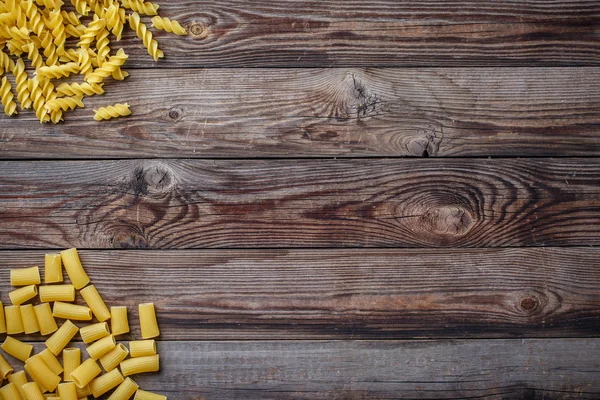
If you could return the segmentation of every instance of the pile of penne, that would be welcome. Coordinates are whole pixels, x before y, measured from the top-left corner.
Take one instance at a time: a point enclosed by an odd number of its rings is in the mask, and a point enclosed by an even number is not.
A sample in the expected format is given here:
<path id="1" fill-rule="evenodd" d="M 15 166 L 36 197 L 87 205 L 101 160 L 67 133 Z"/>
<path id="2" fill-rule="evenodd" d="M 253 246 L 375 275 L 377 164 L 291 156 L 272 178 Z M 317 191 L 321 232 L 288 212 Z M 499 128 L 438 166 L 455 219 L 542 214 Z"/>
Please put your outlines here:
<path id="1" fill-rule="evenodd" d="M 0 333 L 7 333 L 6 339 L 0 346 L 4 352 L 24 363 L 24 370 L 16 372 L 0 353 L 0 377 L 9 381 L 0 388 L 0 400 L 80 400 L 92 396 L 96 398 L 114 389 L 108 400 L 128 400 L 135 394 L 134 400 L 167 400 L 165 396 L 141 390 L 129 375 L 159 371 L 159 359 L 154 338 L 160 335 L 153 303 L 139 304 L 139 321 L 143 340 L 129 341 L 129 350 L 122 344 L 116 342 L 115 337 L 130 332 L 126 306 L 114 306 L 108 309 L 99 293 L 82 267 L 77 251 L 73 248 L 57 254 L 45 255 L 44 281 L 46 285 L 42 285 L 38 266 L 10 270 L 11 285 L 19 288 L 8 293 L 12 305 L 4 307 L 0 304 Z M 32 334 L 39 332 L 43 336 L 52 334 L 45 342 L 46 348 L 38 354 L 32 355 L 34 347 L 9 335 Z M 86 346 L 85 351 L 89 357 L 83 362 L 80 348 L 66 347 L 78 332 Z M 74 304 L 77 289 L 88 306 Z M 63 281 L 63 264 L 71 283 L 66 285 Z M 39 295 L 40 304 L 25 304 L 34 300 Z M 56 319 L 64 321 L 59 328 Z M 94 317 L 99 322 L 90 323 Z M 71 321 L 81 321 L 78 326 Z"/>

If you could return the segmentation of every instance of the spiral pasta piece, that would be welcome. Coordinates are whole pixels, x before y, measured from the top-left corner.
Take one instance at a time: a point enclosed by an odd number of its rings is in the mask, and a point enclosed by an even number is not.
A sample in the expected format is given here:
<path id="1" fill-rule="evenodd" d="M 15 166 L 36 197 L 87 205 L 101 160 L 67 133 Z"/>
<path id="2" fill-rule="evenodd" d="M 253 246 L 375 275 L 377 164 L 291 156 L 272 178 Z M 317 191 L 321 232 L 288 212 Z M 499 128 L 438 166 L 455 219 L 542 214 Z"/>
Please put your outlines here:
<path id="1" fill-rule="evenodd" d="M 43 6 L 50 10 L 59 10 L 64 4 L 65 3 L 61 0 L 36 0 L 36 2 L 39 6 Z"/>
<path id="2" fill-rule="evenodd" d="M 157 15 L 159 6 L 157 4 L 150 2 L 145 2 L 142 0 L 120 0 L 123 7 L 130 9 L 135 12 L 146 15 L 150 16 Z"/>
<path id="3" fill-rule="evenodd" d="M 2 51 L 0 51 L 0 67 L 1 67 L 3 71 L 11 71 L 15 68 L 15 64 L 13 60 L 9 57 L 9 55 Z"/>
<path id="4" fill-rule="evenodd" d="M 101 29 L 96 38 L 97 56 L 97 62 L 100 67 L 106 60 L 106 58 L 110 52 L 108 34 L 109 36 L 109 32 L 106 28 Z"/>
<path id="5" fill-rule="evenodd" d="M 96 121 L 107 120 L 112 118 L 116 118 L 122 116 L 127 116 L 131 114 L 128 103 L 119 104 L 102 107 L 96 110 L 94 110 L 95 112 L 94 118 Z"/>
<path id="6" fill-rule="evenodd" d="M 86 107 L 82 101 L 82 96 L 78 96 L 64 97 L 57 98 L 46 102 L 44 107 L 52 112 L 53 111 L 60 111 L 58 110 L 66 111 L 74 109 L 76 107 L 82 107 L 80 108 Z"/>
<path id="7" fill-rule="evenodd" d="M 28 88 L 30 92 L 30 96 L 33 102 L 33 108 L 40 123 L 49 121 L 49 116 L 46 109 L 44 108 L 45 100 L 42 89 L 39 82 L 38 78 L 34 77 L 28 81 Z"/>
<path id="8" fill-rule="evenodd" d="M 77 12 L 84 16 L 88 15 L 89 8 L 87 2 L 84 0 L 71 0 L 71 3 L 75 8 Z"/>
<path id="9" fill-rule="evenodd" d="M 27 52 L 27 58 L 31 61 L 31 65 L 36 69 L 41 67 L 44 66 L 44 62 L 38 50 L 32 42 L 30 42 L 22 49 Z"/>
<path id="10" fill-rule="evenodd" d="M 120 81 L 125 79 L 130 74 L 120 68 L 117 68 L 112 74 L 113 79 Z"/>
<path id="11" fill-rule="evenodd" d="M 75 62 L 69 62 L 71 63 L 60 64 L 62 65 L 46 66 L 41 67 L 36 71 L 37 75 L 43 78 L 59 78 L 66 77 L 72 74 L 76 74 L 79 70 L 79 64 Z"/>
<path id="12" fill-rule="evenodd" d="M 47 22 L 47 25 L 51 30 L 52 35 L 54 38 L 53 42 L 57 49 L 57 54 L 60 55 L 64 53 L 64 48 L 66 39 L 66 35 L 64 26 L 63 17 L 59 10 L 55 10 L 50 13 L 49 18 Z"/>
<path id="13" fill-rule="evenodd" d="M 93 21 L 89 23 L 85 30 L 83 35 L 80 37 L 80 41 L 78 42 L 78 46 L 83 47 L 89 47 L 94 40 L 98 34 L 106 25 L 106 21 L 103 17 Z"/>
<path id="14" fill-rule="evenodd" d="M 164 53 L 158 49 L 158 44 L 156 40 L 152 38 L 152 33 L 148 31 L 146 25 L 140 21 L 139 13 L 135 12 L 130 15 L 129 20 L 130 27 L 135 30 L 136 34 L 143 42 L 144 46 L 148 49 L 148 53 L 153 57 L 154 61 L 158 61 L 158 58 L 164 58 Z"/>
<path id="15" fill-rule="evenodd" d="M 26 22 L 26 16 L 19 4 L 20 0 L 5 0 L 5 4 L 7 11 L 11 13 L 15 21 L 17 26 L 21 26 L 22 27 L 26 25 L 25 20 Z"/>
<path id="16" fill-rule="evenodd" d="M 6 77 L 2 77 L 2 83 L 0 87 L 0 91 L 1 101 L 4 107 L 5 114 L 9 116 L 17 113 L 16 108 L 16 104 L 14 100 L 14 96 L 11 90 L 12 86 Z"/>
<path id="17" fill-rule="evenodd" d="M 73 84 L 64 83 L 60 84 L 56 89 L 59 96 L 91 96 L 95 94 L 104 94 L 103 84 L 91 83 L 85 82 L 80 84 L 78 83 L 71 83 Z"/>
<path id="18" fill-rule="evenodd" d="M 119 49 L 116 55 L 111 56 L 107 61 L 102 64 L 102 66 L 97 68 L 92 72 L 85 76 L 85 81 L 92 83 L 100 83 L 106 77 L 111 76 L 114 71 L 122 65 L 126 61 L 128 57 L 125 53 L 123 49 Z"/>
<path id="19" fill-rule="evenodd" d="M 65 32 L 68 38 L 69 37 L 80 37 L 84 34 L 86 26 L 82 24 L 76 25 L 67 24 L 66 26 L 65 24 Z M 69 49 L 72 50 L 74 49 Z"/>
<path id="20" fill-rule="evenodd" d="M 31 101 L 27 83 L 28 79 L 27 73 L 25 71 L 25 66 L 23 60 L 19 58 L 13 70 L 13 74 L 15 77 L 16 85 L 17 97 L 22 109 L 31 108 L 32 101 Z"/>
<path id="21" fill-rule="evenodd" d="M 175 20 L 171 20 L 165 17 L 156 16 L 152 18 L 152 26 L 160 30 L 163 30 L 167 32 L 171 32 L 180 35 L 187 35 L 187 31 Z"/>
<path id="22" fill-rule="evenodd" d="M 78 53 L 78 62 L 81 75 L 82 74 L 87 74 L 93 71 L 92 63 L 92 58 L 91 58 L 89 50 L 85 48 L 81 48 Z"/>
<path id="23" fill-rule="evenodd" d="M 33 2 L 33 0 L 28 0 L 24 1 L 21 1 L 20 5 L 27 18 L 29 21 L 29 25 L 32 31 L 38 36 L 42 35 L 45 29 L 45 25 L 37 6 Z"/>
<path id="24" fill-rule="evenodd" d="M 72 25 L 77 25 L 81 24 L 80 18 L 79 18 L 75 12 L 71 11 L 69 11 L 61 10 L 61 16 L 64 18 L 62 19 Z"/>
<path id="25" fill-rule="evenodd" d="M 104 16 L 106 20 L 106 27 L 111 30 L 116 37 L 117 41 L 121 40 L 121 37 L 124 25 L 125 13 L 125 9 L 119 8 L 117 4 L 113 2 L 106 10 Z"/>

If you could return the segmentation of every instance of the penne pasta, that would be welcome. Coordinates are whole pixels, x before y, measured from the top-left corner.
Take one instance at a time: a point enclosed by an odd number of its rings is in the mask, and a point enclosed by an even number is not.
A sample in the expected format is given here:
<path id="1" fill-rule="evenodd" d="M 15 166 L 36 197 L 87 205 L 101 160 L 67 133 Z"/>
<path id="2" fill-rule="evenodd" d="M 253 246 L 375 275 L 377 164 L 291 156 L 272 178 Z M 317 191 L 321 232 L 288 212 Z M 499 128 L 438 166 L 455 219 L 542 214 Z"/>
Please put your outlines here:
<path id="1" fill-rule="evenodd" d="M 64 370 L 63 367 L 59 361 L 56 357 L 49 349 L 44 349 L 39 355 L 49 368 L 57 375 L 61 374 Z"/>
<path id="2" fill-rule="evenodd" d="M 53 302 L 57 301 L 64 302 L 71 302 L 75 300 L 75 287 L 71 284 L 62 284 L 60 285 L 47 285 L 39 287 L 39 293 L 40 301 L 45 302 Z"/>
<path id="3" fill-rule="evenodd" d="M 76 386 L 73 382 L 70 382 L 66 383 L 60 383 L 57 388 L 57 394 L 59 395 L 59 399 L 62 400 L 78 400 L 77 392 L 76 390 Z"/>
<path id="4" fill-rule="evenodd" d="M 85 385 L 85 386 L 76 388 L 77 392 L 78 399 L 87 398 L 87 396 L 91 396 L 92 394 L 91 389 L 90 391 L 89 385 Z"/>
<path id="5" fill-rule="evenodd" d="M 23 333 L 24 331 L 24 327 L 20 310 L 20 306 L 6 306 L 4 309 L 6 318 L 7 332 L 8 335 Z"/>
<path id="6" fill-rule="evenodd" d="M 138 388 L 135 395 L 134 400 L 167 400 L 166 396 L 139 389 Z"/>
<path id="7" fill-rule="evenodd" d="M 30 356 L 33 349 L 33 346 L 15 339 L 11 336 L 7 336 L 4 342 L 0 346 L 5 352 L 21 361 L 25 362 Z"/>
<path id="8" fill-rule="evenodd" d="M 74 247 L 60 252 L 61 258 L 66 271 L 69 278 L 76 289 L 80 289 L 84 287 L 91 281 L 82 266 L 77 251 Z"/>
<path id="9" fill-rule="evenodd" d="M 71 378 L 78 388 L 83 388 L 91 382 L 95 377 L 101 373 L 101 370 L 97 363 L 92 359 L 86 359 L 81 365 L 71 372 Z M 79 392 L 78 394 L 79 397 L 83 397 Z M 88 393 L 91 394 L 91 391 Z"/>
<path id="10" fill-rule="evenodd" d="M 107 336 L 110 334 L 107 322 L 101 322 L 99 323 L 85 326 L 80 329 L 80 334 L 84 343 L 88 344 L 102 338 Z"/>
<path id="11" fill-rule="evenodd" d="M 63 381 L 73 381 L 71 374 L 76 368 L 80 366 L 81 362 L 81 352 L 79 348 L 67 348 L 63 350 L 63 360 L 64 370 Z"/>
<path id="12" fill-rule="evenodd" d="M 7 331 L 6 321 L 5 316 L 4 307 L 1 301 L 0 304 L 0 333 L 6 333 Z"/>
<path id="13" fill-rule="evenodd" d="M 115 368 L 126 358 L 129 353 L 128 349 L 122 344 L 118 343 L 115 348 L 100 358 L 100 362 L 103 368 L 108 372 Z"/>
<path id="14" fill-rule="evenodd" d="M 23 400 L 17 387 L 14 383 L 9 383 L 0 388 L 0 398 L 14 400 Z"/>
<path id="15" fill-rule="evenodd" d="M 22 286 L 37 285 L 41 283 L 41 281 L 38 266 L 28 268 L 12 269 L 10 271 L 10 281 L 12 286 Z"/>
<path id="16" fill-rule="evenodd" d="M 113 370 L 93 380 L 89 385 L 92 395 L 96 398 L 102 395 L 123 382 L 124 378 L 121 374 L 118 369 L 113 369 Z"/>
<path id="17" fill-rule="evenodd" d="M 26 400 L 45 400 L 44 395 L 43 397 L 42 391 L 37 383 L 33 382 L 23 384 L 22 389 L 26 396 Z"/>
<path id="18" fill-rule="evenodd" d="M 116 344 L 115 340 L 113 335 L 109 335 L 95 342 L 86 348 L 86 350 L 90 356 L 93 360 L 97 360 L 101 357 L 109 352 L 115 348 Z"/>
<path id="19" fill-rule="evenodd" d="M 159 336 L 160 333 L 156 319 L 155 308 L 153 303 L 146 303 L 142 304 L 138 304 L 141 333 L 143 339 L 148 339 L 153 338 Z"/>
<path id="20" fill-rule="evenodd" d="M 46 392 L 48 391 L 39 380 L 40 379 L 37 379 L 32 370 L 26 363 L 24 366 L 24 368 L 25 372 L 30 376 L 34 383 L 35 382 L 37 384 L 42 392 Z"/>
<path id="21" fill-rule="evenodd" d="M 8 377 L 8 381 L 16 385 L 17 388 L 20 394 L 22 399 L 25 400 L 27 399 L 26 395 L 22 388 L 24 384 L 28 383 L 28 380 L 26 375 L 24 371 L 19 371 L 11 373 Z"/>
<path id="22" fill-rule="evenodd" d="M 35 355 L 26 360 L 25 364 L 28 369 L 26 369 L 33 379 L 44 388 L 49 391 L 54 391 L 60 382 L 61 381 L 60 377 L 51 370 L 45 363 L 40 355 Z"/>
<path id="23" fill-rule="evenodd" d="M 112 334 L 116 336 L 119 335 L 130 332 L 127 313 L 127 306 L 114 306 L 110 308 L 111 318 L 111 328 Z"/>
<path id="24" fill-rule="evenodd" d="M 58 355 L 75 335 L 78 331 L 78 327 L 69 320 L 67 320 L 45 343 L 48 348 L 54 355 Z"/>
<path id="25" fill-rule="evenodd" d="M 121 383 L 113 393 L 109 396 L 108 400 L 129 400 L 134 393 L 136 392 L 139 387 L 132 379 L 128 377 Z"/>
<path id="26" fill-rule="evenodd" d="M 92 311 L 95 317 L 101 322 L 103 322 L 110 319 L 111 315 L 103 300 L 94 285 L 90 285 L 80 291 L 81 294 L 87 304 Z"/>
<path id="27" fill-rule="evenodd" d="M 41 303 L 41 304 L 34 306 L 35 315 L 40 329 L 40 333 L 44 336 L 54 332 L 58 329 L 56 322 L 52 313 L 51 308 L 49 303 Z"/>
<path id="28" fill-rule="evenodd" d="M 38 332 L 40 330 L 34 309 L 34 306 L 30 304 L 20 306 L 20 311 L 24 329 L 24 334 L 30 334 Z"/>
<path id="29" fill-rule="evenodd" d="M 5 378 L 15 370 L 12 367 L 0 353 L 0 377 L 3 379 L 7 379 Z"/>
<path id="30" fill-rule="evenodd" d="M 33 285 L 28 285 L 30 286 L 25 286 L 15 290 L 9 292 L 9 297 L 13 305 L 20 305 L 33 298 L 38 294 L 37 286 Z"/>
<path id="31" fill-rule="evenodd" d="M 45 254 L 44 279 L 44 283 L 56 283 L 63 282 L 62 263 L 61 254 Z"/>
<path id="32" fill-rule="evenodd" d="M 122 372 L 124 376 L 127 376 L 135 374 L 151 372 L 155 372 L 159 370 L 159 355 L 153 355 L 151 356 L 147 356 L 127 359 L 120 363 L 120 367 Z"/>
<path id="33" fill-rule="evenodd" d="M 148 356 L 156 354 L 156 345 L 154 339 L 149 339 L 151 340 L 146 340 L 130 341 L 129 344 L 130 353 L 131 357 L 139 357 Z"/>
<path id="34" fill-rule="evenodd" d="M 53 311 L 52 313 L 54 317 L 72 320 L 84 321 L 92 319 L 92 312 L 88 307 L 84 306 L 56 301 L 54 304 Z"/>

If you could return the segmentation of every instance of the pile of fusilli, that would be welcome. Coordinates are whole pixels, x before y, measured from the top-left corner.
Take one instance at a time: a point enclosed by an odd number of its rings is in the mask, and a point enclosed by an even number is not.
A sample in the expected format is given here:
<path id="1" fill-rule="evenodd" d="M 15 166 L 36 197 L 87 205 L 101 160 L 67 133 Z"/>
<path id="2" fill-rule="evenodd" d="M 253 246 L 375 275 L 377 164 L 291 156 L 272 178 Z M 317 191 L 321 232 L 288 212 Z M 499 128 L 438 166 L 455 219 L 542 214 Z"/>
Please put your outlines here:
<path id="1" fill-rule="evenodd" d="M 17 101 L 21 109 L 33 108 L 39 121 L 57 123 L 63 119 L 63 113 L 78 107 L 84 107 L 83 97 L 104 93 L 103 82 L 106 77 L 121 81 L 129 75 L 121 69 L 128 57 L 122 49 L 111 54 L 111 40 L 119 41 L 125 26 L 129 26 L 141 40 L 155 61 L 164 56 L 152 34 L 141 20 L 139 14 L 153 16 L 152 24 L 155 28 L 180 35 L 186 35 L 186 31 L 177 21 L 157 16 L 158 5 L 140 0 L 71 0 L 73 11 L 60 0 L 0 0 L 0 69 L 3 74 L 12 73 L 15 78 L 15 97 L 11 82 L 3 75 L 0 88 L 0 98 L 5 112 L 9 117 L 17 112 Z M 128 103 L 98 108 L 93 119 L 102 120 L 131 114 Z M 59 83 L 55 80 L 79 74 L 83 76 L 83 82 Z M 30 78 L 25 68 L 28 63 L 35 69 L 34 77 Z"/>

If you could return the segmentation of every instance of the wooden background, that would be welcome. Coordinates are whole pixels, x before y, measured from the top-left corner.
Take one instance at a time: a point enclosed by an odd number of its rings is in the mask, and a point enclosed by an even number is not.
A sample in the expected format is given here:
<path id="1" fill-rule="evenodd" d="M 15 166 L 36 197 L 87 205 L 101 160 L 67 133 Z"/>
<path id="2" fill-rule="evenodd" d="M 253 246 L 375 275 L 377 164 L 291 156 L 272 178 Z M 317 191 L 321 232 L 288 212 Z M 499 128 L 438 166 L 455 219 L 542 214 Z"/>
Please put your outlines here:
<path id="1" fill-rule="evenodd" d="M 161 0 L 161 15 L 179 19 L 190 32 L 189 37 L 156 34 L 166 58 L 155 64 L 129 30 L 123 41 L 130 78 L 105 84 L 106 95 L 86 99 L 86 109 L 70 112 L 64 125 L 40 125 L 31 112 L 0 120 L 0 297 L 7 302 L 9 268 L 43 264 L 43 253 L 76 246 L 91 277 L 109 304 L 131 305 L 132 327 L 137 320 L 136 303 L 155 301 L 161 327 L 162 372 L 136 378 L 143 387 L 168 394 L 170 400 L 229 399 L 350 399 L 377 398 L 594 399 L 600 397 L 600 111 L 600 3 L 594 0 L 450 1 L 232 1 Z M 91 119 L 91 109 L 118 101 L 131 103 L 133 116 L 100 124 Z"/>

